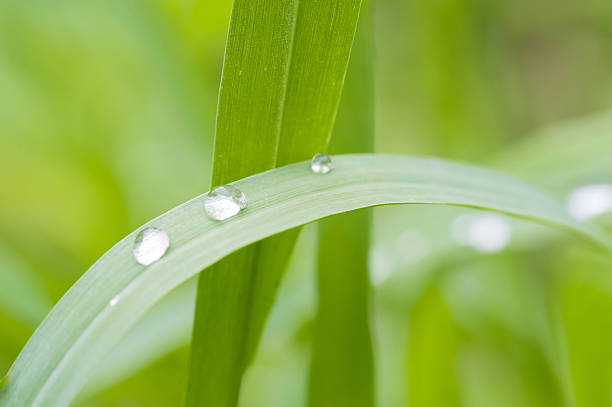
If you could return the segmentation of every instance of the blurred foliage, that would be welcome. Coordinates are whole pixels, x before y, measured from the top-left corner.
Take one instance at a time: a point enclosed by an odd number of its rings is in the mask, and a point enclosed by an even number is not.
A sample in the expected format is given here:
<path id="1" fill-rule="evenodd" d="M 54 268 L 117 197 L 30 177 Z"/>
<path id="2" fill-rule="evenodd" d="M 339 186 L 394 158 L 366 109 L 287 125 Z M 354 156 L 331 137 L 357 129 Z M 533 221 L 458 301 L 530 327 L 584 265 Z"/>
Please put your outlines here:
<path id="1" fill-rule="evenodd" d="M 74 1 L 7 0 L 0 3 L 0 372 L 4 373 L 44 314 L 92 262 L 124 235 L 148 219 L 208 189 L 215 105 L 231 1 L 207 2 L 192 0 L 138 0 Z M 513 220 L 511 245 L 499 253 L 483 254 L 453 241 L 449 225 L 465 210 L 433 207 L 392 207 L 375 210 L 370 263 L 375 287 L 370 306 L 377 383 L 376 394 L 379 406 L 609 406 L 612 402 L 612 274 L 612 264 L 576 244 L 571 238 Z M 587 183 L 612 183 L 611 159 L 612 3 L 606 0 L 568 2 L 549 0 L 501 2 L 490 0 L 374 0 L 376 149 L 381 152 L 439 155 L 497 167 L 543 186 L 564 198 L 573 187 Z M 184 396 L 192 289 L 187 287 L 140 323 L 100 374 L 117 373 L 115 380 L 102 379 L 77 405 L 87 406 L 169 406 Z M 304 406 L 315 311 L 314 227 L 303 231 L 255 362 L 247 374 L 241 398 L 242 406 Z M 157 349 L 141 357 L 136 370 L 120 366 L 121 349 Z M 181 333 L 158 348 L 145 345 L 162 334 L 148 330 L 160 324 Z M 609 216 L 599 221 L 610 226 Z"/>

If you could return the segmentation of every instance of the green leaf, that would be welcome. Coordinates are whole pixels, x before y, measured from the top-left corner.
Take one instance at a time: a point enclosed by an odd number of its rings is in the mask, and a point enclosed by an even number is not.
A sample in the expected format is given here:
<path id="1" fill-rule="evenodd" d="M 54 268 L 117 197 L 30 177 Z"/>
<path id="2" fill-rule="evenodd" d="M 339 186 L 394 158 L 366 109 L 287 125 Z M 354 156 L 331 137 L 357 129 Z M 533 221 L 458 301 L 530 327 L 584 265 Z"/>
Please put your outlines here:
<path id="1" fill-rule="evenodd" d="M 501 162 L 498 166 L 516 172 L 530 182 L 537 182 L 548 189 L 558 189 L 560 184 L 577 185 L 585 179 L 584 173 L 607 174 L 612 168 L 611 160 L 606 160 L 608 147 L 612 145 L 612 137 L 605 131 L 610 125 L 610 112 L 603 112 L 592 116 L 557 124 L 548 129 L 536 133 L 526 141 L 518 142 L 516 146 L 511 146 L 512 153 L 501 153 L 488 160 L 492 165 Z M 86 392 L 93 393 L 106 386 L 115 384 L 154 361 L 189 342 L 193 317 L 193 312 L 185 310 L 174 314 L 174 318 L 163 323 L 171 323 L 173 327 L 171 338 L 160 333 L 167 332 L 166 327 L 152 325 L 158 322 L 156 317 L 149 314 L 162 315 L 169 315 L 176 311 L 173 303 L 163 300 L 155 306 L 130 332 L 112 352 L 109 359 L 88 383 Z M 451 217 L 439 216 L 435 220 L 420 213 L 413 216 L 400 218 L 395 217 L 380 229 L 389 230 L 390 222 L 396 225 L 415 225 L 420 230 L 439 227 L 442 223 L 446 229 Z M 358 92 L 368 88 L 350 86 L 353 81 L 349 72 L 343 92 L 343 99 L 335 125 L 334 145 L 338 140 L 339 125 L 346 119 L 347 124 L 354 123 L 341 112 L 347 103 L 358 98 L 345 96 L 353 92 Z M 458 252 L 445 248 L 436 248 L 429 256 L 437 256 L 443 264 L 450 264 L 457 259 Z M 408 283 L 415 288 L 411 279 L 410 282 L 397 281 L 393 283 L 394 288 L 403 298 L 407 298 Z M 572 158 L 565 148 L 572 145 L 571 140 L 581 136 L 580 153 Z M 146 344 L 124 349 L 124 344 L 131 344 L 136 337 L 146 338 Z M 181 299 L 182 303 L 192 304 L 190 293 L 183 292 L 179 295 L 190 296 Z M 534 235 L 532 239 L 540 239 L 543 245 L 550 235 Z M 121 366 L 131 367 L 127 370 L 120 370 L 118 375 L 115 361 L 121 361 Z M 355 60 L 359 48 L 357 41 L 352 52 L 351 61 Z M 398 237 L 396 233 L 389 233 L 389 243 Z M 377 222 L 385 222 L 385 218 L 378 217 Z M 535 173 L 526 169 L 537 168 Z M 549 157 L 550 152 L 558 154 Z M 522 160 L 515 160 L 518 155 Z M 546 163 L 539 164 L 543 159 Z"/>
<path id="2" fill-rule="evenodd" d="M 374 405 L 374 390 L 373 355 L 368 316 L 369 298 L 368 252 L 369 242 L 370 210 L 360 210 L 322 220 L 319 226 L 318 277 L 318 310 L 314 328 L 309 385 L 308 406 L 361 406 L 365 407 Z"/>
<path id="3" fill-rule="evenodd" d="M 607 182 L 612 174 L 612 161 L 609 156 L 609 152 L 612 147 L 612 135 L 609 130 L 612 125 L 612 111 L 603 111 L 591 115 L 550 125 L 543 129 L 509 146 L 490 157 L 487 162 L 501 170 L 515 174 L 554 191 L 559 194 L 566 194 L 570 188 L 589 183 Z M 575 142 L 579 139 L 580 143 Z"/>
<path id="4" fill-rule="evenodd" d="M 36 277 L 33 271 L 23 259 L 15 253 L 11 251 L 7 245 L 0 241 L 0 309 L 17 320 L 33 328 L 42 320 L 52 305 L 42 284 Z"/>
<path id="5" fill-rule="evenodd" d="M 337 109 L 359 12 L 361 0 L 334 0 L 326 3 L 313 0 L 236 0 L 233 6 L 219 97 L 212 178 L 212 185 L 219 185 L 281 165 L 310 158 L 313 154 L 326 150 Z M 194 325 L 187 405 L 236 405 L 242 377 L 255 352 L 266 319 L 275 297 L 277 288 L 297 237 L 297 231 L 291 231 L 233 254 L 199 278 Z"/>
<path id="6" fill-rule="evenodd" d="M 455 369 L 450 368 L 457 360 L 457 353 L 463 342 L 460 327 L 452 319 L 447 305 L 441 295 L 435 287 L 429 287 L 424 294 L 415 305 L 411 315 L 410 323 L 407 382 L 409 405 L 438 407 L 447 406 L 460 406 L 461 402 L 457 374 Z"/>
<path id="7" fill-rule="evenodd" d="M 262 173 L 233 183 L 249 198 L 249 207 L 233 218 L 223 222 L 211 221 L 204 213 L 202 195 L 147 223 L 144 227 L 157 227 L 166 230 L 171 240 L 170 248 L 164 257 L 148 267 L 141 266 L 133 259 L 131 251 L 137 231 L 129 235 L 101 257 L 65 295 L 38 328 L 8 373 L 8 378 L 0 393 L 0 404 L 13 406 L 68 405 L 109 351 L 146 310 L 180 284 L 234 251 L 270 236 L 331 215 L 376 205 L 408 203 L 444 204 L 490 209 L 571 231 L 612 252 L 610 238 L 591 225 L 574 220 L 557 201 L 529 185 L 493 172 L 436 159 L 364 154 L 334 156 L 335 169 L 327 175 L 312 174 L 307 161 Z M 108 302 L 117 295 L 121 296 L 119 303 L 112 308 Z"/>
<path id="8" fill-rule="evenodd" d="M 85 387 L 79 395 L 79 399 L 85 399 L 109 389 L 159 360 L 161 356 L 188 344 L 188 339 L 191 335 L 193 316 L 196 284 L 195 277 L 174 290 L 151 308 L 146 313 L 129 331 L 105 358 L 103 363 L 97 367 L 93 376 L 89 378 Z"/>
<path id="9" fill-rule="evenodd" d="M 521 141 L 510 147 L 512 154 L 500 153 L 488 161 L 510 171 L 518 171 L 522 178 L 540 184 L 548 189 L 558 189 L 560 184 L 576 185 L 584 181 L 584 173 L 607 174 L 612 168 L 612 163 L 607 159 L 607 147 L 612 146 L 612 136 L 605 131 L 610 125 L 610 112 L 603 112 L 592 116 L 558 124 L 535 134 L 526 141 Z M 176 311 L 173 302 L 163 301 L 155 306 L 128 334 L 112 352 L 110 358 L 88 382 L 86 392 L 91 394 L 123 380 L 136 371 L 189 342 L 193 317 L 193 312 L 185 310 L 174 314 L 173 318 L 163 323 L 172 323 L 172 337 L 160 334 L 167 331 L 166 326 L 154 326 L 158 319 L 151 314 L 162 316 L 171 314 Z M 395 217 L 380 229 L 389 230 L 391 222 L 396 225 L 414 225 L 420 230 L 439 227 L 443 223 L 445 231 L 452 217 L 438 216 L 434 220 L 419 213 L 413 216 L 399 218 Z M 343 93 L 343 98 L 335 126 L 334 145 L 338 140 L 339 127 L 346 117 L 347 124 L 355 122 L 342 113 L 344 106 L 351 100 L 357 100 L 357 96 L 348 98 L 347 94 L 364 90 L 368 87 L 352 87 L 352 75 L 349 71 Z M 447 265 L 457 260 L 458 252 L 444 247 L 433 250 L 429 257 L 434 256 Z M 582 137 L 578 156 L 572 158 L 568 152 L 564 151 L 574 137 Z M 406 281 L 393 281 L 394 290 L 407 299 L 407 283 L 416 288 L 412 280 Z M 533 239 L 540 239 L 542 244 L 554 235 L 531 234 Z M 138 337 L 146 338 L 146 344 L 132 347 L 131 343 Z M 182 303 L 191 304 L 191 293 L 181 292 L 186 297 L 181 299 Z M 351 61 L 355 60 L 359 47 L 357 41 L 352 52 Z M 126 370 L 117 370 L 117 365 L 112 361 L 120 361 L 122 367 L 130 367 Z M 397 233 L 388 233 L 389 237 L 388 244 L 397 238 Z M 377 221 L 379 225 L 386 219 L 379 217 Z M 538 168 L 534 173 L 526 168 Z M 549 157 L 550 152 L 558 154 Z M 515 160 L 518 155 L 522 160 Z M 543 160 L 547 162 L 538 165 Z"/>
<path id="10" fill-rule="evenodd" d="M 612 310 L 612 277 L 609 272 L 612 266 L 610 259 L 602 259 L 587 253 L 578 253 L 566 252 L 558 261 L 559 289 L 557 298 L 562 321 L 564 342 L 567 352 L 567 362 L 571 372 L 571 389 L 576 406 L 603 406 L 612 404 L 612 394 L 609 390 L 609 384 L 612 379 L 612 350 L 609 345 L 612 335 L 612 321 L 607 317 Z"/>
<path id="11" fill-rule="evenodd" d="M 374 406 L 374 380 L 373 355 L 368 316 L 369 297 L 368 252 L 370 241 L 371 210 L 365 209 L 321 220 L 318 225 L 319 241 L 317 274 L 318 286 L 318 309 L 314 327 L 309 384 L 308 405 L 317 407 L 328 406 L 364 406 Z M 351 57 L 346 82 L 330 148 L 331 153 L 359 153 L 372 151 L 374 138 L 373 91 L 371 64 L 369 8 L 363 7 Z"/>

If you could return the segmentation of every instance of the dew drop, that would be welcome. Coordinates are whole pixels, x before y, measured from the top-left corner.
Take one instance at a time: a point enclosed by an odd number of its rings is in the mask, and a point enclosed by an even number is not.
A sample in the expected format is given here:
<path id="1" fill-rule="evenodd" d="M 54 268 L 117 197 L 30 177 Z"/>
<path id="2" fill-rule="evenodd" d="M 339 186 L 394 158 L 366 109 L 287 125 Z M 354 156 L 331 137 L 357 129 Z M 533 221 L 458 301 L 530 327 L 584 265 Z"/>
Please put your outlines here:
<path id="1" fill-rule="evenodd" d="M 330 172 L 333 168 L 331 157 L 327 154 L 316 154 L 311 161 L 311 169 L 314 173 L 319 174 L 326 174 Z"/>
<path id="2" fill-rule="evenodd" d="M 231 185 L 224 185 L 213 188 L 207 195 L 204 202 L 205 211 L 210 218 L 216 220 L 224 220 L 236 215 L 236 214 L 247 207 L 247 199 L 243 192 Z"/>
<path id="3" fill-rule="evenodd" d="M 134 243 L 133 254 L 138 263 L 146 266 L 151 264 L 160 259 L 166 252 L 170 244 L 168 236 L 166 232 L 160 229 L 154 228 L 147 228 L 138 233 Z"/>
<path id="4" fill-rule="evenodd" d="M 121 298 L 120 299 L 120 295 L 117 294 L 109 301 L 109 305 L 112 307 L 116 306 L 119 302 Z"/>

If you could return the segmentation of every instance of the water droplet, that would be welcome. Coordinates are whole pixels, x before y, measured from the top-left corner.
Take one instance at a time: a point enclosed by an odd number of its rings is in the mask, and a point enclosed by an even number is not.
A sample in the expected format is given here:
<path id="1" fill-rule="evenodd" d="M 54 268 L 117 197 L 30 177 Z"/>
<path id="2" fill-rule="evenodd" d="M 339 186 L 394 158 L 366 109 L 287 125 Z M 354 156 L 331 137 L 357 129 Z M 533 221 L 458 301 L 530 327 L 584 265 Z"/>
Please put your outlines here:
<path id="1" fill-rule="evenodd" d="M 212 189 L 205 198 L 204 205 L 207 215 L 214 220 L 223 220 L 228 219 L 247 207 L 247 199 L 243 192 L 231 185 L 223 185 Z"/>
<path id="2" fill-rule="evenodd" d="M 120 295 L 117 294 L 109 301 L 109 305 L 112 307 L 116 306 L 119 302 L 121 298 L 120 299 Z"/>
<path id="3" fill-rule="evenodd" d="M 330 172 L 333 168 L 331 157 L 327 154 L 316 154 L 311 161 L 311 168 L 314 173 L 321 174 L 326 174 Z"/>
<path id="4" fill-rule="evenodd" d="M 151 264 L 160 259 L 166 252 L 170 244 L 168 236 L 165 231 L 155 228 L 147 228 L 138 233 L 134 243 L 133 254 L 138 263 L 146 266 Z"/>
<path id="5" fill-rule="evenodd" d="M 481 252 L 490 253 L 496 252 L 505 248 L 510 242 L 512 232 L 510 223 L 503 216 L 492 213 L 480 215 L 472 214 L 463 214 L 458 216 L 453 222 L 451 226 L 451 233 L 454 239 L 460 244 L 472 247 Z"/>
<path id="6" fill-rule="evenodd" d="M 583 220 L 593 218 L 606 213 L 612 211 L 612 185 L 604 184 L 596 184 L 594 185 L 588 185 L 576 188 L 569 194 L 567 205 L 569 211 L 575 218 Z"/>

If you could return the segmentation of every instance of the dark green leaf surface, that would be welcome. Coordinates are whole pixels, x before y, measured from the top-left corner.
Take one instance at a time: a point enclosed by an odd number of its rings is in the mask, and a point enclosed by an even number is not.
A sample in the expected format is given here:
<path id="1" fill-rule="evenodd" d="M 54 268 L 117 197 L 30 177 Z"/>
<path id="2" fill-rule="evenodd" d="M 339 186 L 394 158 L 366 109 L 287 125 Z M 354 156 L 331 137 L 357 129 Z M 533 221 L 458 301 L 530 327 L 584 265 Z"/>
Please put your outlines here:
<path id="1" fill-rule="evenodd" d="M 273 235 L 328 216 L 356 209 L 385 204 L 420 203 L 455 205 L 490 209 L 572 231 L 609 250 L 612 246 L 609 239 L 593 226 L 574 220 L 556 200 L 526 184 L 499 174 L 464 165 L 434 159 L 365 154 L 334 156 L 335 170 L 323 176 L 312 173 L 306 161 L 273 170 L 238 181 L 234 185 L 246 193 L 250 203 L 249 208 L 226 222 L 211 221 L 204 212 L 202 195 L 147 223 L 144 227 L 157 227 L 166 230 L 171 240 L 171 247 L 163 258 L 148 267 L 141 266 L 133 259 L 131 251 L 137 231 L 127 236 L 97 261 L 58 303 L 30 340 L 9 372 L 7 382 L 0 392 L 0 404 L 15 406 L 61 406 L 69 403 L 112 348 L 146 310 L 183 282 L 236 250 Z M 109 300 L 120 295 L 121 301 L 114 307 L 109 306 Z"/>
<path id="2" fill-rule="evenodd" d="M 212 179 L 213 187 L 281 165 L 309 158 L 316 153 L 326 150 L 339 101 L 360 7 L 361 0 L 337 0 L 326 2 L 311 0 L 256 1 L 236 0 L 233 6 L 219 97 Z M 235 253 L 199 277 L 187 405 L 231 406 L 236 404 L 243 374 L 253 356 L 266 319 L 297 236 L 297 231 L 291 231 Z"/>

